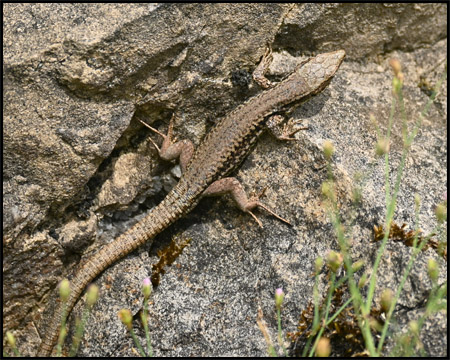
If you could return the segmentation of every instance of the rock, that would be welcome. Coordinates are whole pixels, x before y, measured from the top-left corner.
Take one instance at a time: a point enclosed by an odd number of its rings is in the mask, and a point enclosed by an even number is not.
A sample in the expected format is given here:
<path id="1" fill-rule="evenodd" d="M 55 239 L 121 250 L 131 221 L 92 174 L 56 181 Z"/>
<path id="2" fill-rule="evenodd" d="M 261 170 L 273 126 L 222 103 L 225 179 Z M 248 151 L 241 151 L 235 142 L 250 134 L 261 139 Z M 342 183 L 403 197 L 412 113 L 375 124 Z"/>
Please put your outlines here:
<path id="1" fill-rule="evenodd" d="M 377 136 L 370 114 L 382 132 L 386 131 L 392 98 L 392 72 L 388 59 L 399 58 L 404 76 L 403 90 L 409 120 L 416 120 L 430 96 L 429 84 L 437 84 L 447 52 L 446 6 L 438 4 L 126 4 L 9 4 L 4 5 L 4 272 L 4 331 L 13 329 L 22 355 L 34 355 L 50 308 L 41 315 L 58 282 L 101 247 L 144 216 L 176 181 L 174 165 L 161 161 L 147 137 L 162 141 L 137 121 L 138 117 L 165 132 L 171 114 L 176 113 L 175 132 L 178 139 L 188 138 L 198 145 L 212 123 L 261 90 L 251 80 L 251 75 L 269 43 L 273 47 L 275 60 L 269 71 L 276 81 L 309 55 L 344 48 L 348 56 L 327 89 L 291 113 L 290 123 L 300 122 L 309 129 L 296 134 L 297 142 L 283 143 L 265 135 L 235 174 L 249 193 L 268 187 L 263 202 L 293 223 L 292 228 L 261 211 L 256 212 L 264 225 L 263 230 L 227 198 L 203 199 L 195 210 L 143 247 L 108 269 L 96 281 L 100 288 L 100 298 L 89 323 L 79 356 L 131 356 L 133 344 L 117 318 L 117 309 L 128 306 L 136 315 L 141 307 L 141 278 L 151 275 L 151 266 L 158 262 L 157 250 L 162 250 L 176 234 L 192 241 L 166 270 L 151 296 L 149 324 L 155 356 L 266 356 L 267 346 L 255 320 L 260 307 L 274 342 L 277 328 L 273 297 L 276 288 L 282 287 L 286 295 L 283 305 L 283 331 L 296 332 L 300 315 L 312 299 L 314 260 L 331 249 L 339 250 L 335 232 L 326 212 L 320 186 L 328 177 L 322 146 L 326 139 L 334 143 L 332 162 L 343 223 L 352 222 L 352 259 L 365 261 L 364 271 L 370 273 L 380 243 L 373 243 L 373 226 L 383 224 L 385 213 L 384 160 L 373 155 Z M 425 235 L 435 231 L 434 209 L 446 190 L 446 140 L 447 96 L 445 83 L 436 101 L 432 104 L 406 159 L 394 221 L 415 229 L 414 194 L 421 195 L 420 226 Z M 439 260 L 441 267 L 440 283 L 445 282 L 446 264 L 430 249 L 420 254 L 393 316 L 398 320 L 395 334 L 407 328 L 409 319 L 422 315 L 430 286 L 425 270 L 429 256 Z M 379 272 L 374 307 L 383 288 L 396 289 L 413 250 L 401 243 L 389 241 Z M 429 318 L 423 343 L 427 355 L 446 356 L 446 323 L 440 314 Z M 390 146 L 390 178 L 394 181 L 402 154 L 402 124 L 395 120 Z M 362 204 L 352 213 L 352 190 L 364 174 Z M 327 279 L 321 275 L 321 296 L 325 296 Z M 136 321 L 136 330 L 144 345 L 145 339 Z M 84 302 L 78 303 L 74 313 L 79 315 Z M 394 343 L 387 339 L 386 355 Z"/>

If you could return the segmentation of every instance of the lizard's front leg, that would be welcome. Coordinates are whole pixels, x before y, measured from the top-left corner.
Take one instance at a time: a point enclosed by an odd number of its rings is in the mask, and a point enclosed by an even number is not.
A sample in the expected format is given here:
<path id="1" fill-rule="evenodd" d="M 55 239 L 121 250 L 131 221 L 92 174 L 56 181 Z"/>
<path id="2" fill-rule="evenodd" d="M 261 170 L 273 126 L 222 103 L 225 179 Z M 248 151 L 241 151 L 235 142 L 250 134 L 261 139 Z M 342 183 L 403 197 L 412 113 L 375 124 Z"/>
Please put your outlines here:
<path id="1" fill-rule="evenodd" d="M 252 76 L 254 81 L 260 85 L 263 89 L 267 89 L 273 86 L 272 82 L 265 77 L 265 75 L 268 71 L 269 67 L 273 60 L 272 51 L 271 47 L 269 46 L 268 46 L 264 55 L 263 56 L 261 61 L 253 72 Z"/>
<path id="2" fill-rule="evenodd" d="M 269 131 L 273 136 L 279 140 L 288 141 L 299 140 L 292 136 L 302 130 L 307 130 L 309 127 L 302 127 L 295 129 L 291 129 L 293 128 L 286 123 L 282 128 L 281 125 L 286 119 L 282 116 L 278 114 L 269 117 L 267 121 L 266 120 L 266 125 Z"/>
<path id="3" fill-rule="evenodd" d="M 149 129 L 163 137 L 163 143 L 160 149 L 155 142 L 150 138 L 150 140 L 155 147 L 158 151 L 161 158 L 168 161 L 173 160 L 179 158 L 181 169 L 184 174 L 187 165 L 192 157 L 194 151 L 194 147 L 191 141 L 187 140 L 184 140 L 172 143 L 172 139 L 173 123 L 175 115 L 173 115 L 170 121 L 168 130 L 167 135 L 165 135 L 139 119 L 138 120 Z"/>
<path id="4" fill-rule="evenodd" d="M 227 177 L 216 181 L 209 186 L 203 193 L 202 196 L 214 196 L 226 194 L 230 194 L 241 210 L 249 214 L 253 217 L 260 227 L 263 227 L 261 221 L 253 214 L 251 210 L 259 206 L 280 220 L 290 225 L 291 225 L 288 221 L 283 218 L 279 216 L 258 200 L 261 195 L 252 197 L 249 200 L 240 182 L 235 178 L 231 177 Z"/>

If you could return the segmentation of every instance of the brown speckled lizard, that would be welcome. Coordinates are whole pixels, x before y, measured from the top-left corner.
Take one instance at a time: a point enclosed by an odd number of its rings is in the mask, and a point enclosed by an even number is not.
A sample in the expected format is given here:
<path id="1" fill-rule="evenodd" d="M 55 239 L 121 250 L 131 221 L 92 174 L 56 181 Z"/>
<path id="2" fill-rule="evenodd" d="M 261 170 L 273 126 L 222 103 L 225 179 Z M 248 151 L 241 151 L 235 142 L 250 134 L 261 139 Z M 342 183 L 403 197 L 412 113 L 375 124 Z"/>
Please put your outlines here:
<path id="1" fill-rule="evenodd" d="M 168 194 L 162 202 L 158 205 L 144 218 L 120 236 L 93 255 L 75 275 L 71 281 L 71 293 L 66 305 L 66 316 L 69 314 L 86 286 L 108 267 L 165 229 L 171 224 L 194 208 L 202 196 L 230 193 L 240 209 L 250 214 L 261 227 L 261 223 L 250 210 L 260 206 L 281 220 L 287 222 L 272 212 L 255 197 L 248 199 L 240 183 L 235 178 L 225 177 L 242 162 L 265 127 L 279 123 L 281 117 L 279 113 L 292 108 L 297 104 L 322 91 L 328 84 L 338 69 L 345 56 L 344 50 L 321 54 L 302 63 L 287 77 L 274 86 L 263 76 L 273 58 L 269 48 L 253 75 L 255 80 L 264 88 L 269 89 L 251 98 L 217 122 L 194 152 L 194 147 L 189 141 L 171 142 L 172 124 L 171 120 L 167 136 L 159 133 L 165 139 L 159 152 L 162 158 L 168 160 L 179 158 L 182 171 L 182 176 L 177 184 Z M 37 356 L 49 356 L 58 337 L 63 310 L 61 304 L 58 304 L 38 350 Z M 285 129 L 278 139 L 293 140 L 292 136 L 296 131 L 288 133 Z"/>

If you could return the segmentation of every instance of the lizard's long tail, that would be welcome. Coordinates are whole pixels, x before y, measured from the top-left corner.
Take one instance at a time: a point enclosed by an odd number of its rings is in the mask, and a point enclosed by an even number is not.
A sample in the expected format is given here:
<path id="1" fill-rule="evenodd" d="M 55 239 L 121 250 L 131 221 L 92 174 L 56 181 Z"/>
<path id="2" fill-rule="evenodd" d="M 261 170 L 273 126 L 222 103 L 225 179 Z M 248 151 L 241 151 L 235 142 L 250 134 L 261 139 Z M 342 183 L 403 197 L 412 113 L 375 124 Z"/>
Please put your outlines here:
<path id="1" fill-rule="evenodd" d="M 71 291 L 70 296 L 66 304 L 66 316 L 68 316 L 85 288 L 94 279 L 103 271 L 112 264 L 155 236 L 187 212 L 192 206 L 192 200 L 188 201 L 184 196 L 180 196 L 180 187 L 176 186 L 166 197 L 163 201 L 152 210 L 147 216 L 109 244 L 104 247 L 91 257 L 86 263 L 75 275 L 71 282 Z M 62 318 L 63 309 L 61 302 L 57 306 L 52 319 L 47 328 L 36 356 L 49 357 L 59 335 L 59 331 Z"/>

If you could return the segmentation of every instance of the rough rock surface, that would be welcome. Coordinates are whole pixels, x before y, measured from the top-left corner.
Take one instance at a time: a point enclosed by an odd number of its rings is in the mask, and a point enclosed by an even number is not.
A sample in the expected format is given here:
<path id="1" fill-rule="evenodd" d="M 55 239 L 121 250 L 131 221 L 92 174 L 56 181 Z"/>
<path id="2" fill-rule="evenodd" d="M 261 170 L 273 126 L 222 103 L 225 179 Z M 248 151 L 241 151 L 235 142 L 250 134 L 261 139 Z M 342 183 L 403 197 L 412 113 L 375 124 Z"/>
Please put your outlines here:
<path id="1" fill-rule="evenodd" d="M 143 277 L 151 275 L 152 265 L 158 262 L 157 250 L 163 249 L 175 235 L 192 240 L 172 266 L 168 266 L 150 300 L 150 327 L 155 356 L 265 356 L 266 344 L 255 320 L 258 308 L 262 309 L 273 339 L 277 336 L 273 297 L 276 288 L 284 288 L 283 330 L 295 332 L 301 312 L 312 299 L 314 259 L 338 248 L 335 235 L 322 203 L 321 185 L 327 178 L 326 163 L 321 150 L 324 140 L 332 141 L 336 150 L 333 160 L 343 219 L 349 218 L 352 187 L 359 172 L 365 174 L 362 206 L 358 208 L 353 234 L 352 256 L 364 260 L 369 273 L 379 245 L 372 243 L 374 225 L 382 224 L 385 215 L 383 162 L 373 155 L 377 135 L 369 116 L 374 114 L 379 126 L 385 131 L 390 110 L 392 74 L 388 61 L 395 56 L 402 63 L 405 80 L 404 89 L 408 119 L 416 119 L 430 97 L 422 83 L 435 84 L 442 72 L 447 50 L 447 6 L 441 4 L 16 4 L 4 4 L 3 240 L 3 332 L 13 330 L 22 355 L 34 354 L 49 309 L 43 312 L 60 278 L 69 276 L 78 264 L 141 218 L 160 201 L 176 181 L 177 168 L 160 160 L 147 137 L 161 141 L 136 120 L 142 118 L 165 131 L 171 113 L 177 113 L 175 135 L 198 143 L 215 120 L 261 90 L 249 80 L 268 43 L 276 54 L 270 73 L 278 80 L 307 55 L 345 48 L 348 57 L 327 89 L 291 114 L 294 122 L 299 120 L 310 129 L 297 134 L 298 142 L 284 144 L 266 135 L 236 173 L 249 193 L 267 187 L 264 202 L 294 224 L 291 228 L 261 211 L 257 212 L 265 227 L 261 230 L 250 217 L 240 212 L 228 198 L 205 198 L 193 212 L 149 243 L 103 273 L 97 280 L 101 296 L 88 324 L 80 356 L 131 356 L 133 344 L 117 317 L 118 308 L 129 307 L 135 315 L 143 305 L 139 291 Z M 420 225 L 426 235 L 435 227 L 434 209 L 446 190 L 447 162 L 447 95 L 446 84 L 427 115 L 407 160 L 394 221 L 414 229 L 414 193 L 421 196 Z M 447 264 L 429 249 L 420 255 L 400 299 L 394 332 L 400 332 L 422 312 L 430 285 L 425 269 L 428 258 L 437 258 L 445 275 Z M 400 243 L 389 243 L 380 269 L 378 290 L 397 287 L 412 250 Z M 423 338 L 426 353 L 436 356 L 447 355 L 446 314 L 438 314 L 428 321 Z M 395 176 L 401 153 L 402 129 L 400 122 L 394 124 L 391 146 L 391 179 Z M 80 315 L 81 301 L 74 312 Z"/>

